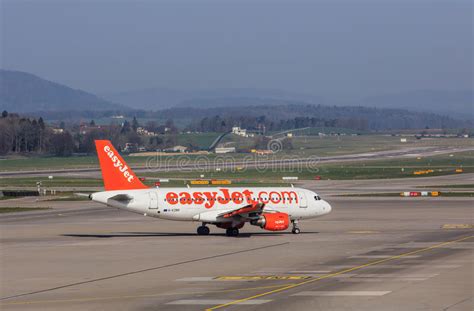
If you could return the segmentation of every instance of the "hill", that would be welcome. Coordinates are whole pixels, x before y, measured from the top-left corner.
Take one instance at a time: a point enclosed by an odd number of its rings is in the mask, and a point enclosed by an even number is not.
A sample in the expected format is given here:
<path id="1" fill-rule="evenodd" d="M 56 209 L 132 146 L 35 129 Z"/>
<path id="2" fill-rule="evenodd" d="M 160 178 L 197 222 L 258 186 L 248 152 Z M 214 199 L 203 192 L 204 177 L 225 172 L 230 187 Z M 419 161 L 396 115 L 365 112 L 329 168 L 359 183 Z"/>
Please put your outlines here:
<path id="1" fill-rule="evenodd" d="M 438 90 L 417 90 L 415 91 L 396 93 L 370 97 L 365 99 L 358 103 L 359 105 L 371 107 L 408 109 L 409 110 L 423 112 L 432 112 L 451 116 L 457 118 L 474 120 L 474 92 L 470 90 L 448 91 Z"/>
<path id="2" fill-rule="evenodd" d="M 114 93 L 104 94 L 103 97 L 111 101 L 137 109 L 152 110 L 154 111 L 178 106 L 183 107 L 208 107 L 259 105 L 274 104 L 280 101 L 303 101 L 315 104 L 323 104 L 325 100 L 316 96 L 272 89 L 242 88 L 229 88 L 198 90 L 183 90 L 163 88 L 148 88 L 145 89 Z"/>
<path id="3" fill-rule="evenodd" d="M 57 83 L 43 79 L 33 74 L 17 71 L 4 70 L 0 69 L 0 110 L 6 110 L 10 112 L 18 112 L 20 113 L 42 111 L 82 111 L 87 110 L 94 111 L 115 110 L 124 108 L 92 94 Z"/>
<path id="4" fill-rule="evenodd" d="M 341 124 L 346 123 L 361 127 L 356 124 L 363 124 L 364 130 L 372 130 L 428 128 L 449 128 L 472 127 L 472 121 L 462 121 L 445 116 L 432 113 L 416 112 L 400 109 L 377 108 L 354 106 L 332 106 L 303 104 L 305 103 L 288 104 L 248 106 L 233 106 L 206 108 L 177 107 L 163 110 L 154 114 L 163 118 L 168 118 L 176 120 L 183 119 L 191 120 L 191 124 L 197 124 L 206 118 L 210 119 L 216 116 L 226 119 L 227 123 L 237 124 L 252 123 L 259 119 L 263 119 L 270 124 L 278 124 L 287 123 L 290 128 L 306 127 L 310 118 L 314 122 L 320 120 L 337 120 Z"/>
<path id="5" fill-rule="evenodd" d="M 272 89 L 244 88 L 231 88 L 200 90 L 184 90 L 161 88 L 150 88 L 144 89 L 103 95 L 107 99 L 134 108 L 154 111 L 168 108 L 181 107 L 212 108 L 210 107 L 275 105 L 289 103 L 296 104 L 302 102 L 314 105 L 361 106 L 381 108 L 402 109 L 420 112 L 441 114 L 461 119 L 474 119 L 474 103 L 472 90 L 447 91 L 439 90 L 420 90 L 372 96 L 366 98 L 362 100 L 357 99 L 341 101 L 328 98 L 326 99 L 315 95 Z"/>

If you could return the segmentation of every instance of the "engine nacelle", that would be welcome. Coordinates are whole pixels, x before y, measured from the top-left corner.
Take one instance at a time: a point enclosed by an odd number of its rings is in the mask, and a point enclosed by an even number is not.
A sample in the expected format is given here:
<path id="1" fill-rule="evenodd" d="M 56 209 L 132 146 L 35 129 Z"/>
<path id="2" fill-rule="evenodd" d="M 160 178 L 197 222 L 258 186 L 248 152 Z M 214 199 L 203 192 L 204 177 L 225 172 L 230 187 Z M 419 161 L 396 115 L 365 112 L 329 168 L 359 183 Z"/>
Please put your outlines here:
<path id="1" fill-rule="evenodd" d="M 285 213 L 263 213 L 258 220 L 255 220 L 250 223 L 253 225 L 257 225 L 266 230 L 273 231 L 279 231 L 286 230 L 289 226 L 290 222 L 289 215 Z"/>

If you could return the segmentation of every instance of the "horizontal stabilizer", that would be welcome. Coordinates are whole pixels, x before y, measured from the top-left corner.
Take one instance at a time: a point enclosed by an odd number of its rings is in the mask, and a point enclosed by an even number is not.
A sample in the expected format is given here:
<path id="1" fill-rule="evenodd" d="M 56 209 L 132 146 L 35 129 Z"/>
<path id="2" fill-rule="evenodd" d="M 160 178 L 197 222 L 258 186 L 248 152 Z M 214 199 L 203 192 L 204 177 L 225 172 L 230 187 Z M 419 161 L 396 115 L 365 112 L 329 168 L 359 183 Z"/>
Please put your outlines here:
<path id="1" fill-rule="evenodd" d="M 90 199 L 91 199 L 91 194 L 89 193 L 73 193 L 73 195 L 80 197 L 86 197 Z"/>
<path id="2" fill-rule="evenodd" d="M 117 201 L 122 203 L 126 203 L 130 202 L 133 198 L 132 196 L 125 194 L 119 194 L 109 198 L 109 200 L 112 200 Z"/>

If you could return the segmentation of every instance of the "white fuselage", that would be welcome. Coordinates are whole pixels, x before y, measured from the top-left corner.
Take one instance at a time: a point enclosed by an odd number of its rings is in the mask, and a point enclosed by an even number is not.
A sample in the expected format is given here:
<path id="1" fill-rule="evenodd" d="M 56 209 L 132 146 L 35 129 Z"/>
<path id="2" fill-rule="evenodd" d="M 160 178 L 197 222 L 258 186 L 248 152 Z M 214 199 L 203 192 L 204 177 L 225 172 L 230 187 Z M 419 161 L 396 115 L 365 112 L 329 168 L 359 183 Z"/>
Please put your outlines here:
<path id="1" fill-rule="evenodd" d="M 225 219 L 218 217 L 218 214 L 254 203 L 265 203 L 264 211 L 276 211 L 288 214 L 291 220 L 307 219 L 328 214 L 331 210 L 331 206 L 314 192 L 302 188 L 276 187 L 269 188 L 261 187 L 244 188 L 240 187 L 198 187 L 194 188 L 156 188 L 133 190 L 122 190 L 98 192 L 91 195 L 92 200 L 115 207 L 157 218 L 185 221 L 199 221 L 208 223 L 231 222 L 233 219 Z M 125 196 L 129 197 L 126 201 L 121 196 Z M 119 200 L 114 199 L 119 196 Z"/>

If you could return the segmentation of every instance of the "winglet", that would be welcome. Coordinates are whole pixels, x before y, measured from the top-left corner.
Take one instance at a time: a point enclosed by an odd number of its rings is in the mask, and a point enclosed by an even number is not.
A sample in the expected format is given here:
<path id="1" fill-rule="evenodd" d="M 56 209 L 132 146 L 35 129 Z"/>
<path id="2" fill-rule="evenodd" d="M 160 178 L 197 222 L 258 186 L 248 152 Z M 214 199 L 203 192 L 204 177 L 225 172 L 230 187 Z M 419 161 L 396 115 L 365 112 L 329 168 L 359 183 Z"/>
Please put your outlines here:
<path id="1" fill-rule="evenodd" d="M 95 140 L 96 149 L 101 169 L 105 190 L 109 191 L 114 190 L 146 189 L 148 187 L 143 184 L 135 174 L 130 167 L 128 167 L 126 163 L 109 140 Z"/>

